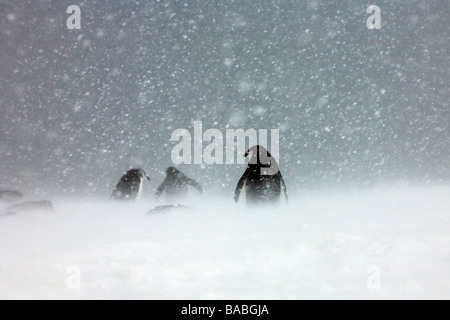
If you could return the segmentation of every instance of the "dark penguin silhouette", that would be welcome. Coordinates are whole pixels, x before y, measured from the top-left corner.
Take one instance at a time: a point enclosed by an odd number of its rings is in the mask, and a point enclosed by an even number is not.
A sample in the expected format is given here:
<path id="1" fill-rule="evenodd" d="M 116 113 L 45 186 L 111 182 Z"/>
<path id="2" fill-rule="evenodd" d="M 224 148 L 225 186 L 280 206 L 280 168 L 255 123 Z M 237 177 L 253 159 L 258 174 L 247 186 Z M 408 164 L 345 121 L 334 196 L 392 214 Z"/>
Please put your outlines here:
<path id="1" fill-rule="evenodd" d="M 246 170 L 238 182 L 235 192 L 235 201 L 238 202 L 242 191 L 244 190 L 244 195 L 248 204 L 279 204 L 281 199 L 281 194 L 283 190 L 286 200 L 288 200 L 287 189 L 283 178 L 276 161 L 264 147 L 258 145 L 249 149 L 244 156 L 249 158 L 249 162 Z"/>
<path id="2" fill-rule="evenodd" d="M 151 179 L 147 175 L 144 170 L 140 169 L 131 169 L 123 176 L 117 184 L 112 194 L 111 198 L 118 200 L 134 200 L 141 194 L 142 190 L 143 182 Z"/>
<path id="3" fill-rule="evenodd" d="M 177 169 L 173 167 L 169 167 L 166 171 L 166 178 L 158 188 L 154 196 L 158 199 L 165 190 L 166 194 L 166 197 L 170 199 L 176 199 L 184 197 L 188 194 L 188 185 L 196 189 L 202 194 L 203 190 L 200 184 L 194 180 L 188 177 Z"/>

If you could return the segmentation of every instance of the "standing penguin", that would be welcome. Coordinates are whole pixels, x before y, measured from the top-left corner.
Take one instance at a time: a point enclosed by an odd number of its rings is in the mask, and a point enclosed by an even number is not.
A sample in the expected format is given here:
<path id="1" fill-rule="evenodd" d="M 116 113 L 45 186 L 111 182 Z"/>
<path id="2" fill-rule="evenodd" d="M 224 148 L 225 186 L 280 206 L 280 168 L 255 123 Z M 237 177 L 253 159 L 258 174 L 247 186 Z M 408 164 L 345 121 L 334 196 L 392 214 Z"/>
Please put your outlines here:
<path id="1" fill-rule="evenodd" d="M 111 198 L 118 200 L 135 200 L 141 194 L 142 190 L 143 182 L 150 179 L 146 174 L 144 170 L 140 169 L 131 169 L 120 179 L 115 188 L 112 194 Z"/>
<path id="2" fill-rule="evenodd" d="M 177 169 L 173 167 L 169 167 L 166 171 L 166 178 L 158 188 L 154 196 L 158 199 L 162 194 L 165 190 L 167 198 L 174 199 L 181 198 L 187 195 L 188 191 L 188 185 L 196 189 L 201 193 L 203 192 L 201 185 L 196 181 L 188 177 Z"/>
<path id="3" fill-rule="evenodd" d="M 245 157 L 249 157 L 249 162 L 246 170 L 238 182 L 235 192 L 235 201 L 238 202 L 240 197 L 241 191 L 244 190 L 245 197 L 248 204 L 280 204 L 282 188 L 287 202 L 288 201 L 287 188 L 276 161 L 264 147 L 258 145 L 251 148 L 246 152 Z"/>

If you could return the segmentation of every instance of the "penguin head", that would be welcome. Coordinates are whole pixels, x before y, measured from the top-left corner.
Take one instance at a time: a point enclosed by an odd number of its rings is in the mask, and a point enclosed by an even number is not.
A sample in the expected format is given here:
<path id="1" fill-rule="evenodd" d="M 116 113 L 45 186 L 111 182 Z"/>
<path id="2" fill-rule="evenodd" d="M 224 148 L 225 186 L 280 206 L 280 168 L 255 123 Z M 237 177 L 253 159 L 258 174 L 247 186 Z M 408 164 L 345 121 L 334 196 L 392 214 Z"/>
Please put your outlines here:
<path id="1" fill-rule="evenodd" d="M 174 167 L 170 167 L 166 169 L 166 174 L 169 176 L 174 177 L 178 177 L 182 175 L 182 174 L 179 170 Z"/>
<path id="2" fill-rule="evenodd" d="M 256 165 L 260 166 L 264 165 L 268 165 L 270 166 L 271 159 L 272 157 L 270 153 L 263 147 L 259 145 L 257 145 L 248 149 L 245 155 L 249 160 L 249 164 L 252 165 Z"/>
<path id="3" fill-rule="evenodd" d="M 166 174 L 175 174 L 179 172 L 179 170 L 174 167 L 170 167 L 166 169 Z"/>
<path id="4" fill-rule="evenodd" d="M 267 149 L 259 145 L 257 145 L 252 147 L 245 153 L 245 157 L 249 158 L 248 167 L 255 171 L 258 170 L 262 176 L 272 176 L 278 173 L 279 171 L 278 163 L 267 150 Z"/>
<path id="5" fill-rule="evenodd" d="M 140 180 L 151 180 L 144 170 L 140 169 L 130 169 L 126 174 L 129 180 L 139 181 Z"/>

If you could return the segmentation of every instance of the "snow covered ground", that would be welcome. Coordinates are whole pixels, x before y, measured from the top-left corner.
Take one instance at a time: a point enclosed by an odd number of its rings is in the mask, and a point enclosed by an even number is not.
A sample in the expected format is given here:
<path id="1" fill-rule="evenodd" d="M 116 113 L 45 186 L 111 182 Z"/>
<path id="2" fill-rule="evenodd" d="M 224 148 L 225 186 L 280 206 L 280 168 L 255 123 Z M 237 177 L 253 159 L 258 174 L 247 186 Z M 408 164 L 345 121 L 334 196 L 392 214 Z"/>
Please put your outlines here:
<path id="1" fill-rule="evenodd" d="M 418 187 L 397 186 L 356 191 L 324 192 L 306 195 L 292 200 L 289 207 L 275 210 L 250 211 L 233 203 L 231 199 L 215 199 L 195 202 L 196 210 L 147 215 L 147 211 L 155 205 L 151 201 L 127 205 L 98 201 L 55 201 L 55 213 L 32 212 L 9 216 L 0 216 L 0 299 L 9 299 L 269 299 L 450 299 L 450 186 Z"/>

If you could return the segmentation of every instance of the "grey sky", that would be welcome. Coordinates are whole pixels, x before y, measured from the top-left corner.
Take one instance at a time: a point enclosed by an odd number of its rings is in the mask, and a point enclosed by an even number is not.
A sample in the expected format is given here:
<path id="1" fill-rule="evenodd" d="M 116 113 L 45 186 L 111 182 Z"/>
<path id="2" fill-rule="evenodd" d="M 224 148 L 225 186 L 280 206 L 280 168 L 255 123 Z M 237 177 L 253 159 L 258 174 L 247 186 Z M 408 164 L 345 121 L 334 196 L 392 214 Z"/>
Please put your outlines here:
<path id="1" fill-rule="evenodd" d="M 393 181 L 449 181 L 450 138 L 449 111 L 449 1 L 283 1 L 138 1 L 24 1 L 0 0 L 0 188 L 15 188 L 38 194 L 106 194 L 124 171 L 135 166 L 143 167 L 156 183 L 163 179 L 162 171 L 170 164 L 171 134 L 177 127 L 192 130 L 194 121 L 203 121 L 205 128 L 281 129 L 280 167 L 293 194 L 324 185 L 365 185 Z M 242 172 L 243 166 L 203 166 L 193 165 L 180 168 L 211 188 L 228 195 Z M 82 30 L 66 30 L 67 7 L 73 4 L 81 6 Z M 382 30 L 367 30 L 368 4 L 376 4 L 381 8 Z"/>

